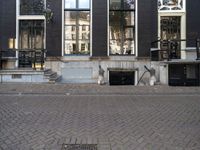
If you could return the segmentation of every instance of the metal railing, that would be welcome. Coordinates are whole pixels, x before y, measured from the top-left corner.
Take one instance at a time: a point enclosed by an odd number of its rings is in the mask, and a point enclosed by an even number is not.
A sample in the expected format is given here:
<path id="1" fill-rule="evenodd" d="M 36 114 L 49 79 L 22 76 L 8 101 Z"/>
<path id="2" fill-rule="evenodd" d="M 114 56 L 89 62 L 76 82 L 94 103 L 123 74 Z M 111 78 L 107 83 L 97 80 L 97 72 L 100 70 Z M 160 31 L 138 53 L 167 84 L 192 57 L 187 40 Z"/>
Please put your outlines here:
<path id="1" fill-rule="evenodd" d="M 186 43 L 189 42 L 190 42 L 196 47 L 196 51 L 197 59 L 198 61 L 200 58 L 200 39 L 182 39 L 178 40 L 158 40 L 151 43 L 151 59 L 154 61 L 159 61 L 168 60 L 168 61 L 172 59 L 181 59 L 181 52 L 182 50 L 181 48 L 184 44 L 186 48 Z"/>
<path id="2" fill-rule="evenodd" d="M 11 58 L 15 58 L 18 62 L 18 67 L 21 68 L 26 68 L 39 69 L 43 70 L 44 68 L 45 57 L 46 51 L 42 49 L 43 50 L 29 49 L 14 49 L 12 50 L 8 50 L 0 51 L 0 67 L 2 70 L 2 66 L 3 62 Z"/>

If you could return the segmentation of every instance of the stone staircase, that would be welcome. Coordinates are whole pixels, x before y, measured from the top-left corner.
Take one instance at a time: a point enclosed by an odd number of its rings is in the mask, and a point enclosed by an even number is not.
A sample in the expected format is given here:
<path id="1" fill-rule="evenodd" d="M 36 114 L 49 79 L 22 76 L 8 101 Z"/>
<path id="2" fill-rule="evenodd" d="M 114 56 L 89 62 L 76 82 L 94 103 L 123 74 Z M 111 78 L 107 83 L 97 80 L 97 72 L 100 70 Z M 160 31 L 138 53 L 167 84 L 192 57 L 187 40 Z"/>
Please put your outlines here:
<path id="1" fill-rule="evenodd" d="M 50 69 L 46 69 L 44 72 L 44 78 L 49 80 L 47 81 L 50 83 L 55 83 L 61 81 L 61 76 L 56 73 L 58 72 L 55 72 Z"/>

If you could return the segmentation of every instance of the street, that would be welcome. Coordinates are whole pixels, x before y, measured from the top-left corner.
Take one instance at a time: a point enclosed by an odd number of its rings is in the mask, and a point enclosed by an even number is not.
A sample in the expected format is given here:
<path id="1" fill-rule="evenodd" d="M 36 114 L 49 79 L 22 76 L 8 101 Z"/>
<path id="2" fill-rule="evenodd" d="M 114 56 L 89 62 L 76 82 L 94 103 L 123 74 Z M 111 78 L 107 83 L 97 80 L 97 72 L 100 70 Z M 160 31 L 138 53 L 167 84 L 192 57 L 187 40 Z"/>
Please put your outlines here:
<path id="1" fill-rule="evenodd" d="M 63 144 L 97 144 L 98 150 L 200 150 L 200 94 L 175 93 L 171 94 L 159 93 L 155 94 L 151 93 L 145 94 L 138 93 L 134 94 L 128 93 L 108 93 L 104 94 L 100 93 L 93 94 L 83 93 L 79 94 L 75 93 L 16 93 L 18 92 L 9 93 L 4 92 L 0 94 L 0 149 L 5 150 L 61 150 Z"/>

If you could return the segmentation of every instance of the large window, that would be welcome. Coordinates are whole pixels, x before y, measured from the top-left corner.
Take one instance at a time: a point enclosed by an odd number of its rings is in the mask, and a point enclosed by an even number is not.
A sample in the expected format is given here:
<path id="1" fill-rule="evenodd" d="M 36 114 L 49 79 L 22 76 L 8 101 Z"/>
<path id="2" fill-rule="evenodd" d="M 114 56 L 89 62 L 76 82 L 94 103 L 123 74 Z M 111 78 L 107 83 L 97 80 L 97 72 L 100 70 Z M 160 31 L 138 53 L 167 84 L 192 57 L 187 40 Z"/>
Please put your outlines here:
<path id="1" fill-rule="evenodd" d="M 20 15 L 41 15 L 43 14 L 44 6 L 44 0 L 20 0 Z"/>
<path id="2" fill-rule="evenodd" d="M 65 55 L 74 54 L 76 55 L 83 54 L 81 55 L 86 54 L 86 55 L 90 53 L 90 0 L 65 0 L 65 10 L 64 33 L 64 49 Z"/>
<path id="3" fill-rule="evenodd" d="M 129 55 L 134 54 L 135 44 L 135 0 L 110 0 L 109 28 L 109 34 L 110 45 L 109 47 L 111 56 L 112 55 Z"/>

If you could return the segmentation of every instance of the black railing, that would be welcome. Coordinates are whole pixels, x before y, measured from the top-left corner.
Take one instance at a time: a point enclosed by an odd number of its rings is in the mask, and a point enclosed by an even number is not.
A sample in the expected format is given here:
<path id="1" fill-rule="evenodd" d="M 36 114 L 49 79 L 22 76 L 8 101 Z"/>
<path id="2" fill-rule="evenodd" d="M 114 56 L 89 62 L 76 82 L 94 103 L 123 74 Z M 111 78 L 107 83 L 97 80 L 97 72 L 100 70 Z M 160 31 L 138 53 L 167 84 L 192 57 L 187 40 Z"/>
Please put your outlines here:
<path id="1" fill-rule="evenodd" d="M 15 50 L 10 50 L 0 51 L 0 66 L 2 70 L 2 65 L 4 61 L 8 60 L 10 58 L 16 58 L 17 61 L 18 59 L 18 67 L 21 68 L 28 68 L 39 69 L 43 70 L 44 69 L 45 55 L 46 51 L 44 50 L 27 49 L 13 49 Z M 15 54 L 18 54 L 18 57 L 16 57 L 17 55 Z"/>
<path id="2" fill-rule="evenodd" d="M 186 45 L 187 42 L 193 43 L 194 47 L 196 47 L 197 59 L 200 59 L 200 49 L 199 51 L 200 43 L 200 39 L 195 40 L 193 39 L 187 39 L 189 40 L 183 39 L 179 39 L 181 40 L 158 40 L 151 43 L 151 60 L 154 61 L 159 61 L 168 60 L 168 61 L 172 59 L 180 59 L 181 57 L 181 46 L 182 44 Z M 196 45 L 194 44 L 195 42 L 196 44 Z"/>

